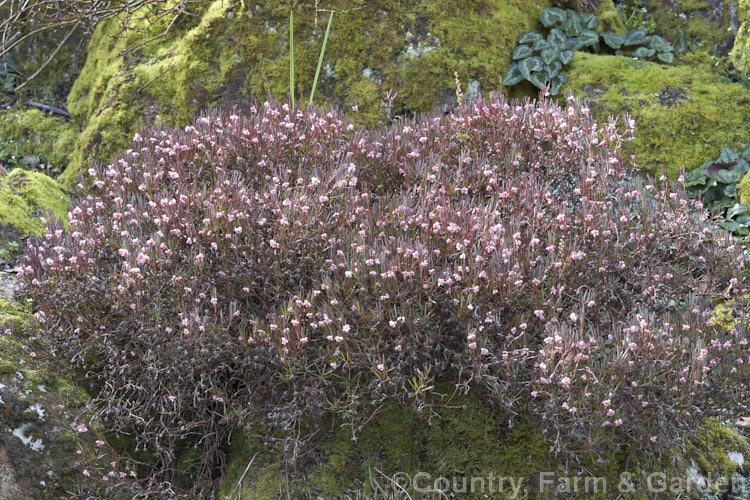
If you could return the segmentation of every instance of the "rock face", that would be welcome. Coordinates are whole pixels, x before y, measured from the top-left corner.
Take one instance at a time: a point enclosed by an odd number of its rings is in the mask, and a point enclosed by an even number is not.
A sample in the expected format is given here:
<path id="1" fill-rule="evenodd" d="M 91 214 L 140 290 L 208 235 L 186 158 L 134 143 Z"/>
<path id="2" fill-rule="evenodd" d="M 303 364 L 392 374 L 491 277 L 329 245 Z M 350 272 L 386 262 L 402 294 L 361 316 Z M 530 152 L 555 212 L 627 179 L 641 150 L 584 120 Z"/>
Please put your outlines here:
<path id="1" fill-rule="evenodd" d="M 289 91 L 289 5 L 263 0 L 257 2 L 204 0 L 191 4 L 195 15 L 177 22 L 167 35 L 142 47 L 142 39 L 165 32 L 168 20 L 150 27 L 144 35 L 132 30 L 120 37 L 120 18 L 100 24 L 93 35 L 86 63 L 68 98 L 69 110 L 83 129 L 70 166 L 63 176 L 65 185 L 72 185 L 91 159 L 106 159 L 125 145 L 139 126 L 162 122 L 180 127 L 205 106 L 245 107 L 252 97 L 262 100 L 270 93 L 283 98 Z M 381 0 L 351 2 L 335 1 L 324 6 L 336 11 L 314 100 L 342 106 L 358 105 L 359 120 L 368 126 L 387 119 L 388 112 L 407 115 L 430 110 L 441 104 L 449 108 L 455 101 L 454 71 L 465 85 L 474 80 L 487 92 L 498 88 L 519 35 L 537 27 L 540 12 L 551 5 L 548 0 L 472 0 L 467 2 L 414 0 L 402 2 Z M 294 4 L 295 96 L 299 102 L 309 98 L 329 11 L 316 9 L 319 3 L 309 0 Z M 385 97 L 390 91 L 396 97 L 389 103 Z"/>
<path id="2" fill-rule="evenodd" d="M 717 57 L 726 56 L 731 49 L 740 24 L 737 0 L 651 0 L 646 2 L 647 8 L 655 23 L 660 34 L 669 40 L 675 40 L 682 31 L 686 40 L 691 46 L 691 50 L 700 50 Z"/>

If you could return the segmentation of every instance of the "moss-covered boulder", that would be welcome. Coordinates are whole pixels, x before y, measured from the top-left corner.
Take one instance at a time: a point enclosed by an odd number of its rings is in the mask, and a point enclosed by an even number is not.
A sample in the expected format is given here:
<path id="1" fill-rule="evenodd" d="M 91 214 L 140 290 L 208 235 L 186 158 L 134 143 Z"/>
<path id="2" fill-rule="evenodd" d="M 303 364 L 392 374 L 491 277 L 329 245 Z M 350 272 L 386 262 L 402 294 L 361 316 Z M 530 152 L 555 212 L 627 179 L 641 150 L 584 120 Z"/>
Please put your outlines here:
<path id="1" fill-rule="evenodd" d="M 742 463 L 750 456 L 748 442 L 733 427 L 715 418 L 706 419 L 703 427 L 685 449 L 657 459 L 643 455 L 626 453 L 600 460 L 582 455 L 580 464 L 566 464 L 555 458 L 549 441 L 529 422 L 518 422 L 510 429 L 501 409 L 492 409 L 475 396 L 467 395 L 423 414 L 394 407 L 380 411 L 354 436 L 349 428 L 323 423 L 315 425 L 315 445 L 296 451 L 303 456 L 294 461 L 268 446 L 269 437 L 255 430 L 251 432 L 238 431 L 232 442 L 229 466 L 217 487 L 217 498 L 257 500 L 289 495 L 293 498 L 458 498 L 474 499 L 539 498 L 543 499 L 564 498 L 601 499 L 612 498 L 627 473 L 633 488 L 627 498 L 642 499 L 652 498 L 661 478 L 672 489 L 659 491 L 659 498 L 677 499 L 705 484 L 702 494 L 721 494 L 722 485 L 750 483 L 743 473 Z M 582 480 L 575 486 L 565 478 Z M 687 485 L 688 478 L 697 484 Z"/>
<path id="2" fill-rule="evenodd" d="M 714 56 L 719 57 L 725 56 L 732 49 L 733 41 L 740 25 L 737 0 L 652 0 L 645 2 L 648 11 L 656 25 L 656 32 L 669 40 L 674 40 L 684 35 L 685 41 L 690 44 L 692 49 L 704 51 Z M 625 3 L 632 5 L 632 1 Z"/>
<path id="3" fill-rule="evenodd" d="M 742 24 L 739 27 L 731 54 L 730 60 L 740 77 L 744 79 L 746 83 L 750 83 L 750 0 L 739 0 L 739 16 Z"/>
<path id="4" fill-rule="evenodd" d="M 204 106 L 247 106 L 251 98 L 265 99 L 269 92 L 282 97 L 289 92 L 289 13 L 294 9 L 295 95 L 298 101 L 308 100 L 330 8 L 335 12 L 315 101 L 349 106 L 358 103 L 358 115 L 363 123 L 371 125 L 386 118 L 388 111 L 407 114 L 430 110 L 437 105 L 451 106 L 455 100 L 454 72 L 458 72 L 466 90 L 468 81 L 485 91 L 498 88 L 519 35 L 537 27 L 540 12 L 551 5 L 548 0 L 473 0 L 458 2 L 447 0 L 371 1 L 291 2 L 261 1 L 253 2 L 204 0 L 190 4 L 194 15 L 176 22 L 167 34 L 143 46 L 143 40 L 163 34 L 171 17 L 155 23 L 143 33 L 132 29 L 126 36 L 121 33 L 122 18 L 102 23 L 95 29 L 84 68 L 69 96 L 69 111 L 84 129 L 74 152 L 72 165 L 63 176 L 63 183 L 71 186 L 91 159 L 105 160 L 125 145 L 139 126 L 161 121 L 171 125 L 183 125 Z M 397 95 L 388 110 L 385 97 L 390 90 Z"/>
<path id="5" fill-rule="evenodd" d="M 22 306 L 9 300 L 0 300 L 0 498 L 48 499 L 68 497 L 70 492 L 94 492 L 85 483 L 83 457 L 78 452 L 87 438 L 75 430 L 87 397 L 83 390 L 57 375 L 43 359 L 47 354 L 41 351 L 35 352 L 39 345 L 34 339 L 29 306 Z"/>
<path id="6" fill-rule="evenodd" d="M 15 238 L 9 238 L 4 242 L 2 236 L 4 227 L 7 232 L 25 234 L 41 232 L 45 226 L 42 222 L 42 218 L 50 211 L 57 217 L 64 220 L 67 216 L 67 212 L 70 202 L 69 196 L 63 191 L 55 180 L 44 174 L 16 168 L 7 175 L 0 177 L 0 245 Z"/>
<path id="7" fill-rule="evenodd" d="M 681 169 L 690 170 L 717 156 L 722 148 L 742 149 L 750 145 L 750 129 L 747 125 L 747 118 L 750 114 L 750 90 L 742 85 L 725 82 L 715 73 L 696 65 L 664 65 L 634 60 L 626 57 L 593 55 L 578 52 L 569 67 L 569 88 L 577 97 L 589 100 L 594 111 L 598 116 L 630 114 L 636 122 L 637 132 L 634 148 L 637 164 L 647 173 L 655 174 L 665 167 L 672 178 L 676 177 Z"/>
<path id="8" fill-rule="evenodd" d="M 61 173 L 68 165 L 80 130 L 77 124 L 60 117 L 51 116 L 36 109 L 26 109 L 19 107 L 15 107 L 0 113 L 0 165 L 7 170 L 17 167 L 40 170 L 50 174 Z"/>

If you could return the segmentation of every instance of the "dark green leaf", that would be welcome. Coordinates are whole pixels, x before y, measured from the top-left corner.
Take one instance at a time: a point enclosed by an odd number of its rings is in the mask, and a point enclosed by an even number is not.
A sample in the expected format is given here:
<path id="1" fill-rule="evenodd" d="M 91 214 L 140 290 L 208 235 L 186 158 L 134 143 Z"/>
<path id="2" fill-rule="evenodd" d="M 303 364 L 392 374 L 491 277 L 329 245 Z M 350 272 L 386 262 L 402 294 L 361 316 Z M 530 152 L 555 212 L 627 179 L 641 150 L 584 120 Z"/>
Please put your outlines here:
<path id="1" fill-rule="evenodd" d="M 599 42 L 599 34 L 592 30 L 584 30 L 578 38 L 582 43 L 584 47 L 592 46 Z"/>
<path id="2" fill-rule="evenodd" d="M 730 206 L 734 203 L 734 199 L 736 199 L 737 189 L 737 184 L 730 184 L 726 185 L 723 191 L 723 194 Z"/>
<path id="3" fill-rule="evenodd" d="M 564 64 L 568 64 L 569 63 L 573 60 L 574 56 L 574 51 L 570 50 L 566 50 L 561 52 L 559 56 L 559 60 Z"/>
<path id="4" fill-rule="evenodd" d="M 739 182 L 743 178 L 743 174 L 744 173 L 728 169 L 718 170 L 712 177 L 719 182 L 726 184 L 734 184 Z"/>
<path id="5" fill-rule="evenodd" d="M 688 43 L 686 35 L 684 31 L 680 30 L 677 34 L 672 41 L 672 45 L 677 53 L 682 54 L 686 53 L 688 49 Z"/>
<path id="6" fill-rule="evenodd" d="M 654 55 L 656 51 L 652 49 L 645 47 L 640 47 L 633 52 L 633 57 L 641 59 L 646 59 Z"/>
<path id="7" fill-rule="evenodd" d="M 502 84 L 506 86 L 512 86 L 522 81 L 524 77 L 519 70 L 518 63 L 514 62 L 510 66 L 506 75 L 502 79 Z"/>
<path id="8" fill-rule="evenodd" d="M 654 35 L 650 37 L 648 45 L 649 47 L 654 49 L 659 52 L 664 52 L 671 51 L 671 48 L 661 36 L 657 35 Z"/>
<path id="9" fill-rule="evenodd" d="M 737 222 L 731 221 L 722 221 L 718 223 L 719 226 L 731 232 L 738 232 L 741 226 Z"/>
<path id="10" fill-rule="evenodd" d="M 561 8 L 552 7 L 543 11 L 540 15 L 540 20 L 545 27 L 549 27 L 556 23 L 563 22 L 566 18 L 565 12 Z"/>
<path id="11" fill-rule="evenodd" d="M 530 58 L 528 58 L 520 61 L 518 65 L 518 68 L 521 73 L 525 79 L 529 80 L 530 79 L 531 71 L 531 65 Z"/>
<path id="12" fill-rule="evenodd" d="M 548 79 L 552 79 L 558 75 L 562 68 L 562 64 L 560 61 L 556 60 L 552 62 L 552 63 L 548 65 L 546 69 L 548 77 Z"/>
<path id="13" fill-rule="evenodd" d="M 514 49 L 512 57 L 514 61 L 515 60 L 521 59 L 529 57 L 533 54 L 533 50 L 530 46 L 526 45 L 519 45 Z"/>
<path id="14" fill-rule="evenodd" d="M 737 152 L 730 148 L 725 148 L 721 150 L 719 157 L 717 161 L 723 163 L 732 163 L 739 160 L 740 156 Z"/>
<path id="15" fill-rule="evenodd" d="M 528 32 L 519 36 L 518 44 L 531 44 L 535 43 L 540 40 L 543 40 L 543 36 L 539 33 L 535 32 Z"/>
<path id="16" fill-rule="evenodd" d="M 579 36 L 583 32 L 583 28 L 581 24 L 580 19 L 574 17 L 570 17 L 564 22 L 563 22 L 561 27 L 563 32 L 569 37 L 575 37 Z M 568 11 L 569 13 L 572 12 L 579 15 L 576 11 Z"/>
<path id="17" fill-rule="evenodd" d="M 744 159 L 745 161 L 750 162 L 750 147 L 739 153 L 740 157 Z"/>
<path id="18" fill-rule="evenodd" d="M 748 206 L 738 203 L 737 203 L 727 211 L 726 219 L 732 219 L 739 215 L 746 214 L 748 211 Z"/>
<path id="19" fill-rule="evenodd" d="M 561 30 L 557 29 L 552 29 L 548 35 L 547 40 L 549 43 L 562 50 L 565 46 L 567 38 L 565 34 Z"/>
<path id="20" fill-rule="evenodd" d="M 735 221 L 744 226 L 750 226 L 750 215 L 744 214 L 737 217 L 736 217 Z"/>
<path id="21" fill-rule="evenodd" d="M 565 49 L 576 51 L 574 50 L 578 50 L 583 47 L 583 43 L 579 38 L 575 37 L 571 38 L 566 39 Z"/>
<path id="22" fill-rule="evenodd" d="M 528 80 L 537 88 L 541 89 L 546 82 L 546 72 L 533 72 Z"/>
<path id="23" fill-rule="evenodd" d="M 642 45 L 647 41 L 646 35 L 648 30 L 641 28 L 629 30 L 624 36 L 623 44 L 627 46 Z"/>
<path id="24" fill-rule="evenodd" d="M 549 42 L 545 39 L 541 39 L 541 40 L 534 42 L 533 46 L 536 51 L 539 51 L 544 50 L 548 48 L 553 48 Z"/>
<path id="25" fill-rule="evenodd" d="M 556 60 L 559 54 L 558 50 L 551 48 L 547 48 L 541 52 L 541 58 L 545 64 L 550 65 Z"/>
<path id="26" fill-rule="evenodd" d="M 624 36 L 617 34 L 613 32 L 602 32 L 600 35 L 604 41 L 606 45 L 613 49 L 620 49 L 624 41 Z"/>
<path id="27" fill-rule="evenodd" d="M 673 62 L 674 60 L 674 53 L 670 52 L 661 52 L 657 54 L 657 58 L 663 62 L 668 64 Z"/>
<path id="28" fill-rule="evenodd" d="M 594 30 L 598 25 L 598 21 L 597 17 L 593 14 L 589 13 L 584 13 L 581 17 L 581 21 L 584 28 L 590 30 Z"/>
<path id="29" fill-rule="evenodd" d="M 543 71 L 545 66 L 544 62 L 540 56 L 534 56 L 529 59 L 529 69 L 533 72 L 538 72 Z"/>
<path id="30" fill-rule="evenodd" d="M 550 86 L 549 90 L 552 96 L 558 95 L 561 87 L 564 82 L 562 78 L 566 75 L 560 74 L 550 80 Z M 567 77 L 564 79 L 567 80 Z"/>

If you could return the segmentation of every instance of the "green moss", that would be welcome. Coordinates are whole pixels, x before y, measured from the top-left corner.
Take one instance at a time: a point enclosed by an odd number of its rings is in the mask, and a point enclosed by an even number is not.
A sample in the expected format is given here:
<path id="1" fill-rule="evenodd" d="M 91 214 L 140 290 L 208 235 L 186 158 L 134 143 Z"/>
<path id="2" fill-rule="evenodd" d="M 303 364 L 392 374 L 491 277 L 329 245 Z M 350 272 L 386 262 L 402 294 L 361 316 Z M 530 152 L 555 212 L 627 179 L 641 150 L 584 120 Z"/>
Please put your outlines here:
<path id="1" fill-rule="evenodd" d="M 750 82 L 750 20 L 746 20 L 741 25 L 735 38 L 734 45 L 730 57 L 730 61 L 734 66 L 741 78 L 745 79 L 746 82 Z"/>
<path id="2" fill-rule="evenodd" d="M 106 161 L 131 138 L 138 127 L 161 120 L 168 125 L 183 126 L 203 107 L 240 105 L 246 109 L 251 98 L 265 99 L 269 92 L 282 99 L 288 92 L 288 20 L 291 3 L 266 0 L 250 3 L 215 1 L 194 4 L 204 7 L 189 24 L 176 24 L 169 35 L 131 52 L 122 53 L 139 42 L 137 38 L 118 36 L 121 18 L 99 24 L 91 40 L 86 64 L 69 97 L 69 111 L 84 129 L 76 144 L 72 167 L 65 171 L 61 183 L 70 187 L 92 159 Z M 519 34 L 538 28 L 538 15 L 551 3 L 547 0 L 427 0 L 355 2 L 336 0 L 325 7 L 339 11 L 334 18 L 315 101 L 347 106 L 358 103 L 361 122 L 369 126 L 384 120 L 383 100 L 389 89 L 397 93 L 395 112 L 408 114 L 432 110 L 436 104 L 452 101 L 455 70 L 463 81 L 478 80 L 484 90 L 500 89 L 499 77 L 506 70 Z M 294 3 L 295 35 L 295 94 L 299 102 L 305 101 L 310 93 L 326 21 L 319 11 L 317 22 L 314 1 Z M 159 34 L 164 26 L 152 26 L 144 37 Z"/>
<path id="3" fill-rule="evenodd" d="M 595 14 L 600 22 L 596 30 L 597 32 L 606 31 L 612 31 L 619 34 L 623 34 L 627 31 L 615 6 L 613 0 L 601 0 Z"/>
<path id="4" fill-rule="evenodd" d="M 591 100 L 594 113 L 600 118 L 630 113 L 636 122 L 637 134 L 634 146 L 637 164 L 646 172 L 652 174 L 660 172 L 662 164 L 673 179 L 681 169 L 689 170 L 718 155 L 722 148 L 729 147 L 740 149 L 750 145 L 750 130 L 746 125 L 746 117 L 750 112 L 750 91 L 741 85 L 723 82 L 716 74 L 701 68 L 682 65 L 666 66 L 634 60 L 626 57 L 604 56 L 578 53 L 569 67 L 570 80 L 567 88 L 580 98 Z"/>
<path id="5" fill-rule="evenodd" d="M 703 428 L 698 432 L 696 437 L 689 446 L 686 457 L 694 460 L 703 473 L 715 478 L 721 476 L 730 477 L 738 470 L 739 465 L 728 457 L 728 452 L 735 452 L 742 453 L 746 458 L 750 450 L 747 441 L 738 434 L 736 430 L 726 425 L 714 418 L 705 419 Z"/>
<path id="6" fill-rule="evenodd" d="M 40 217 L 33 216 L 34 212 L 49 210 L 58 218 L 66 220 L 70 199 L 53 179 L 41 173 L 27 171 L 17 168 L 5 176 L 0 178 L 0 225 L 8 225 L 25 234 L 32 233 L 40 233 L 44 227 Z"/>
<path id="7" fill-rule="evenodd" d="M 648 4 L 648 9 L 652 15 L 657 27 L 656 32 L 671 41 L 680 31 L 684 32 L 688 41 L 692 43 L 694 48 L 698 48 L 714 55 L 724 55 L 730 50 L 734 34 L 730 29 L 731 11 L 737 7 L 737 1 L 728 1 L 721 4 L 722 10 L 717 13 L 712 10 L 708 2 L 697 0 L 651 0 Z"/>
<path id="8" fill-rule="evenodd" d="M 242 500 L 261 500 L 277 497 L 280 491 L 284 491 L 285 479 L 282 466 L 273 462 L 272 458 L 259 438 L 250 436 L 243 432 L 239 431 L 232 435 L 231 460 L 227 470 L 223 476 L 217 490 L 217 498 L 230 498 Z"/>
<path id="9" fill-rule="evenodd" d="M 78 126 L 73 122 L 67 122 L 61 118 L 47 115 L 35 109 L 12 108 L 0 113 L 0 162 L 7 167 L 27 165 L 39 168 L 50 166 L 50 172 L 60 172 L 68 166 L 77 136 L 80 131 Z"/>

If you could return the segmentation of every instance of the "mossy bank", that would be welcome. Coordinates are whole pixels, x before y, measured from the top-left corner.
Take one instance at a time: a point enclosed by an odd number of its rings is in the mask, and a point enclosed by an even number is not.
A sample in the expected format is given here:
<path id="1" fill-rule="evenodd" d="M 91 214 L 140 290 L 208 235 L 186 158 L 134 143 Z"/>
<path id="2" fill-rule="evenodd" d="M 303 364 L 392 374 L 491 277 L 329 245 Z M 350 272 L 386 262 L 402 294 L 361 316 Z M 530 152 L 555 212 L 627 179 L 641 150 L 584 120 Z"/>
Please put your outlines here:
<path id="1" fill-rule="evenodd" d="M 629 114 L 636 121 L 637 133 L 634 145 L 635 160 L 645 173 L 659 174 L 664 167 L 672 178 L 676 178 L 681 169 L 689 170 L 717 157 L 722 148 L 744 149 L 750 145 L 750 131 L 746 117 L 750 115 L 750 91 L 747 87 L 725 81 L 716 73 L 701 66 L 699 61 L 708 56 L 697 54 L 690 57 L 697 59 L 696 64 L 662 65 L 619 56 L 604 56 L 577 52 L 570 66 L 568 88 L 578 97 L 589 101 L 597 117 Z"/>
<path id="2" fill-rule="evenodd" d="M 93 35 L 85 65 L 69 96 L 69 111 L 83 128 L 70 166 L 63 175 L 64 185 L 73 185 L 92 159 L 105 160 L 126 144 L 138 127 L 160 122 L 182 127 L 204 106 L 247 107 L 252 98 L 263 100 L 270 93 L 282 97 L 289 93 L 289 13 L 294 10 L 295 66 L 295 95 L 299 103 L 308 101 L 330 9 L 336 11 L 314 100 L 342 106 L 358 105 L 358 117 L 365 126 L 385 121 L 389 113 L 406 114 L 428 111 L 441 104 L 448 108 L 455 105 L 454 71 L 477 91 L 498 89 L 519 35 L 538 27 L 539 14 L 551 4 L 546 0 L 472 0 L 460 2 L 437 0 L 328 2 L 204 1 L 191 3 L 194 16 L 179 20 L 166 35 L 143 46 L 143 40 L 164 33 L 170 18 L 154 24 L 143 33 L 134 30 L 122 37 L 119 18 L 100 24 Z M 390 109 L 385 104 L 389 90 L 396 96 Z"/>

